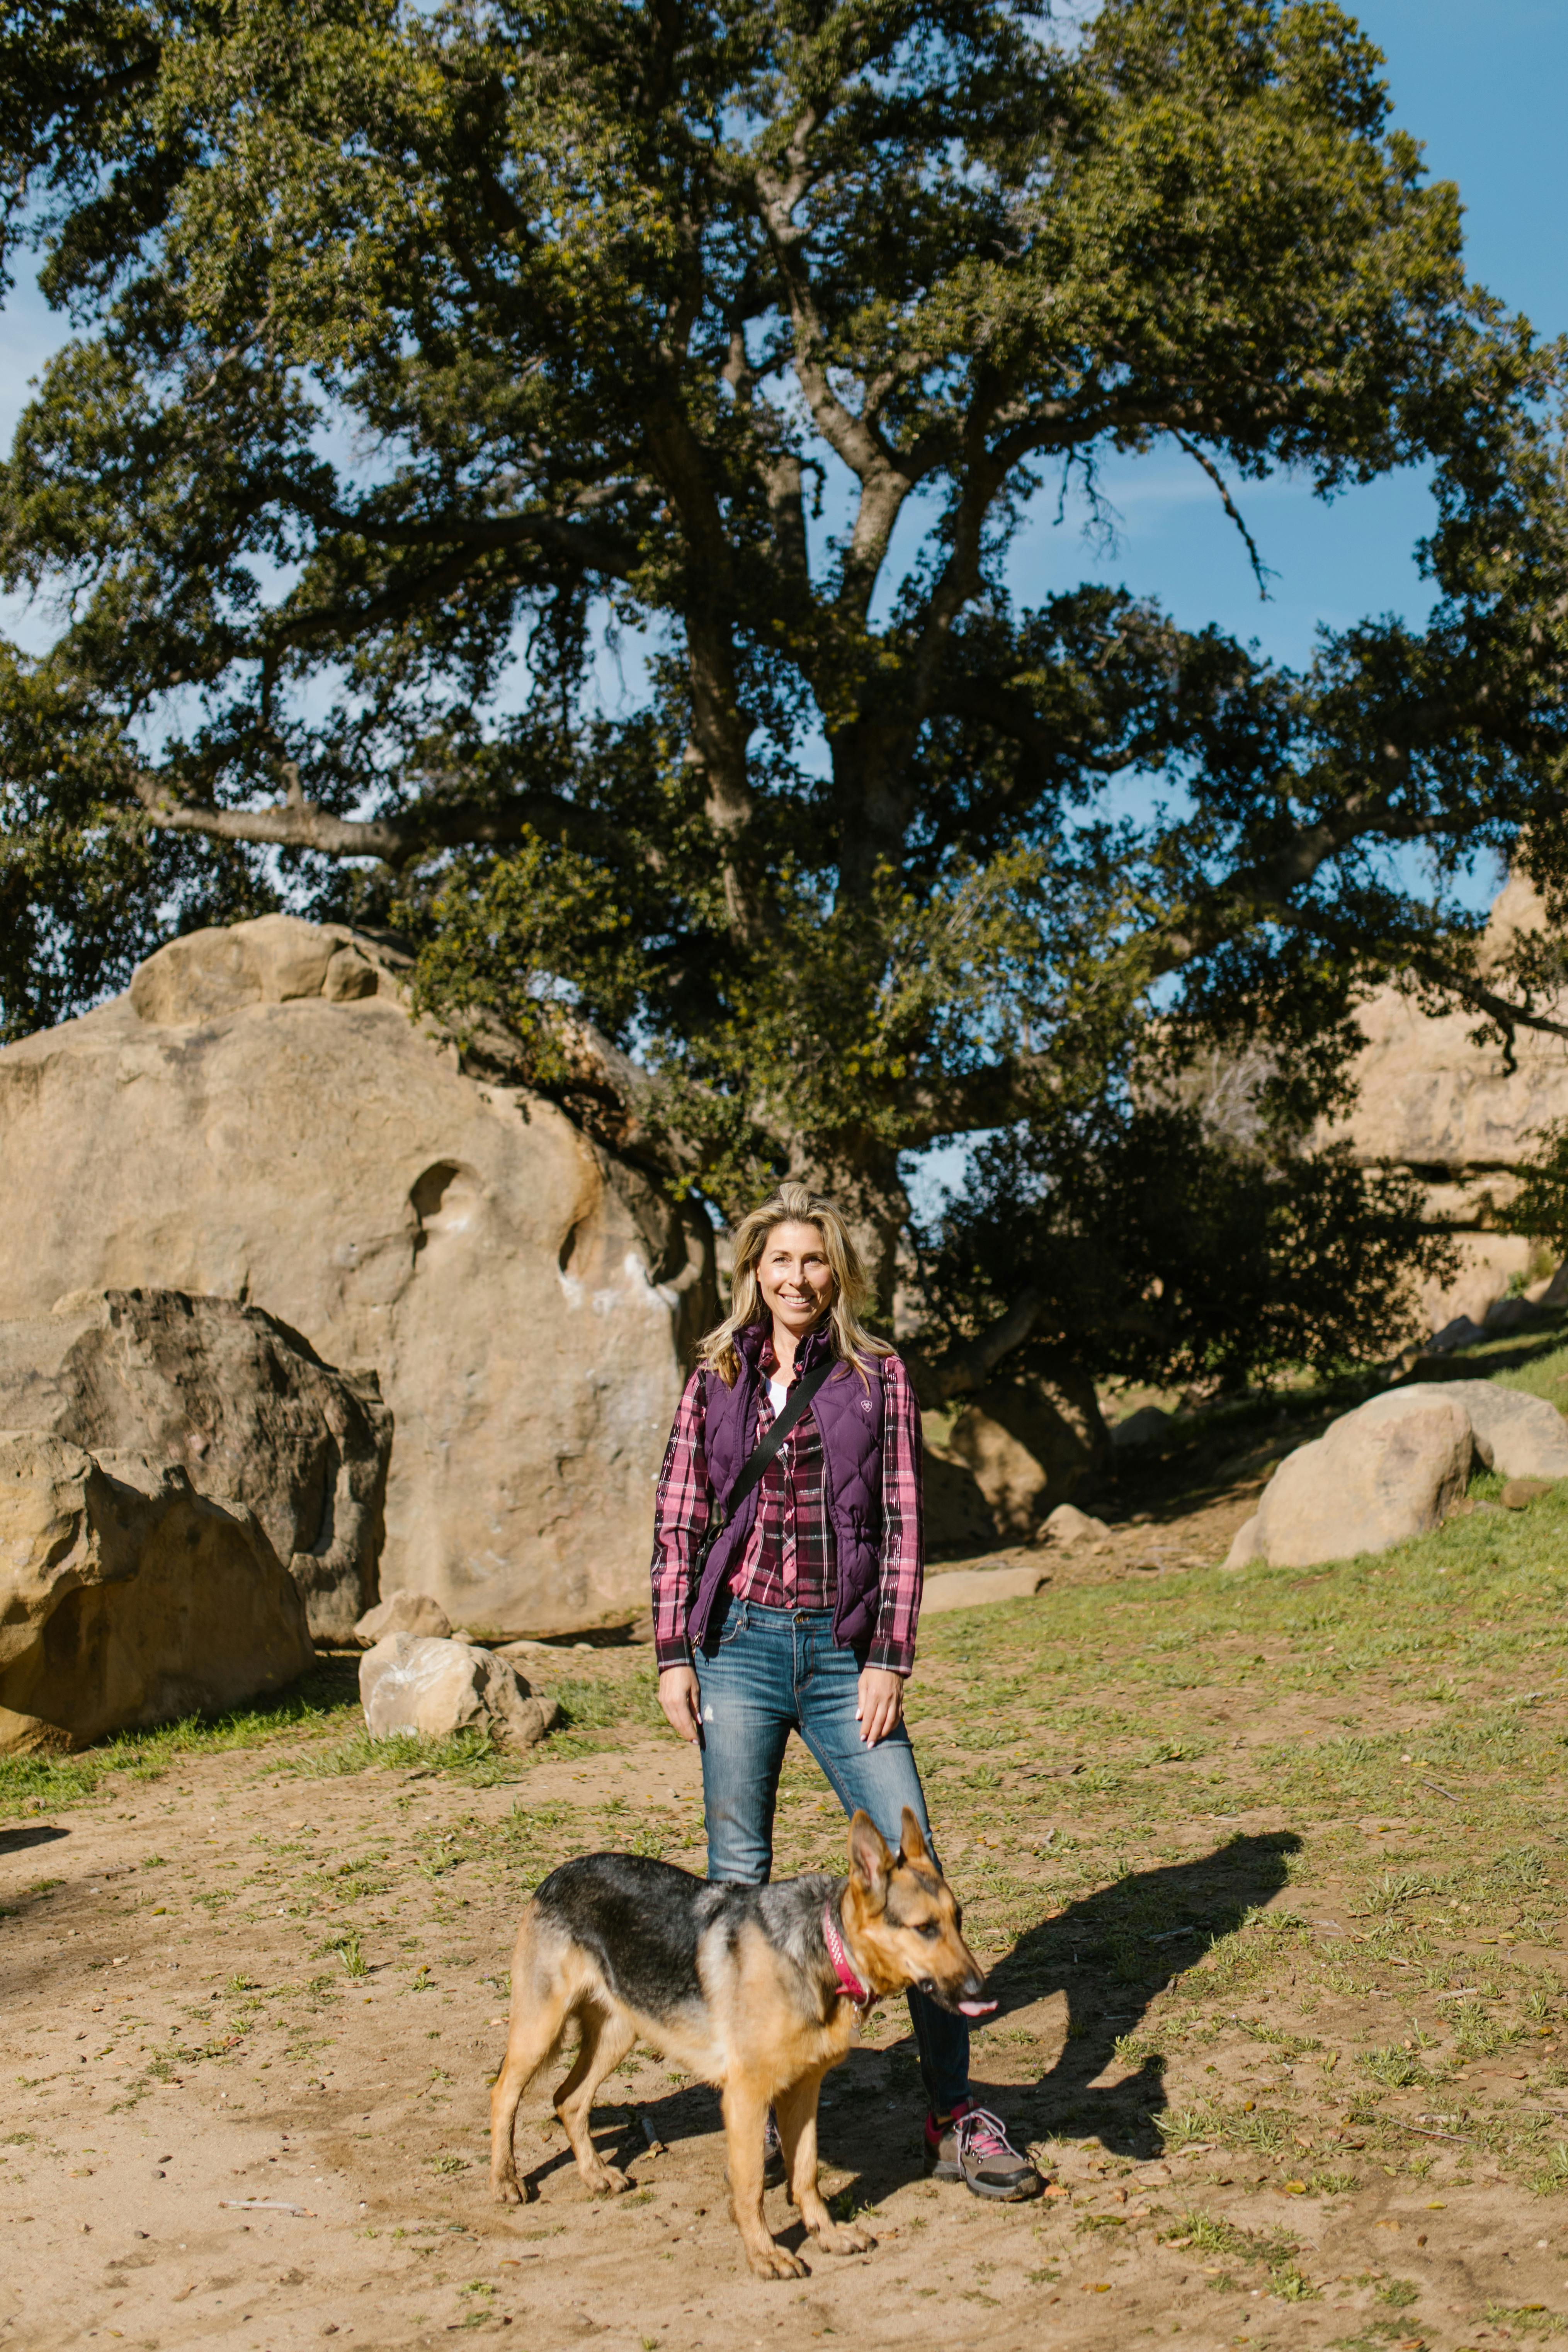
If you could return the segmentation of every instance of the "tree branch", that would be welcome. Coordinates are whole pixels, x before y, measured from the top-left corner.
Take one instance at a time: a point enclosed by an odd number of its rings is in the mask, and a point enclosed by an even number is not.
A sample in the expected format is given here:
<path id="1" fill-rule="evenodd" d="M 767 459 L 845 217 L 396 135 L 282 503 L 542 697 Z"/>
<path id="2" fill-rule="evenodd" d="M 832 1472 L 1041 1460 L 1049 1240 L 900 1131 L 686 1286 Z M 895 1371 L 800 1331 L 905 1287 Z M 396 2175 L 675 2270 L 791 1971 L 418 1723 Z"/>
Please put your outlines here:
<path id="1" fill-rule="evenodd" d="M 1240 535 L 1247 548 L 1252 571 L 1258 586 L 1261 601 L 1268 601 L 1269 593 L 1266 584 L 1267 577 L 1277 576 L 1271 568 L 1263 564 L 1258 547 L 1217 467 L 1205 453 L 1181 430 L 1171 427 L 1173 438 L 1208 477 L 1217 489 L 1225 510 Z"/>
<path id="2" fill-rule="evenodd" d="M 602 851 L 610 837 L 600 816 L 543 793 L 523 793 L 494 803 L 439 802 L 371 820 L 344 818 L 300 798 L 255 810 L 210 807 L 172 800 L 158 778 L 140 774 L 132 780 L 148 823 L 159 830 L 191 833 L 218 840 L 304 849 L 336 858 L 370 856 L 396 869 L 447 847 L 515 841 L 525 829 Z"/>
<path id="3" fill-rule="evenodd" d="M 908 1350 L 920 1400 L 927 1409 L 938 1409 L 957 1397 L 984 1386 L 997 1364 L 1031 1336 L 1045 1303 L 1043 1293 L 1026 1287 L 1005 1313 L 969 1341 L 958 1344 L 934 1359 L 919 1350 Z"/>

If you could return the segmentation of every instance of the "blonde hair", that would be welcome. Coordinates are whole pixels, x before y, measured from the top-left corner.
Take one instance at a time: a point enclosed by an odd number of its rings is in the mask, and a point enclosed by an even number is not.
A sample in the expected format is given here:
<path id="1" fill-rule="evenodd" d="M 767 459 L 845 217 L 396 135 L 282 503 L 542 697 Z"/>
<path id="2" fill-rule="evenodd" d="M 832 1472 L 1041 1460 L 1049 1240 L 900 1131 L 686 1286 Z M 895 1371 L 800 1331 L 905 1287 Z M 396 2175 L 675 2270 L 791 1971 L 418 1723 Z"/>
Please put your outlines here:
<path id="1" fill-rule="evenodd" d="M 787 1181 L 742 1220 L 733 1235 L 731 1314 L 699 1343 L 698 1360 L 732 1388 L 739 1375 L 741 1360 L 735 1339 L 740 1331 L 762 1319 L 764 1312 L 756 1271 L 770 1234 L 781 1225 L 797 1222 L 818 1229 L 834 1283 L 828 1310 L 836 1357 L 855 1365 L 864 1377 L 868 1360 L 890 1356 L 892 1349 L 866 1329 L 860 1320 L 869 1286 L 858 1249 L 840 1213 L 832 1204 L 798 1182 Z"/>

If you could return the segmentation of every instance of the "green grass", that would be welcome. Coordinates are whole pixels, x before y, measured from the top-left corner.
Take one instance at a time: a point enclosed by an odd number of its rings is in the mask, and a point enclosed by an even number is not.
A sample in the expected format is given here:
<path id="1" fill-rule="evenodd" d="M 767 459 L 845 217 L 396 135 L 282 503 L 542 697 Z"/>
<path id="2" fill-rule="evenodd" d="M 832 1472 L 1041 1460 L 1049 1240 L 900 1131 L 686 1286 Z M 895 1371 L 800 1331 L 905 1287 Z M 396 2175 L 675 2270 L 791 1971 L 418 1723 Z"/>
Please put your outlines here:
<path id="1" fill-rule="evenodd" d="M 432 1741 L 411 1736 L 374 1742 L 365 1730 L 358 1696 L 356 1656 L 326 1655 L 300 1680 L 268 1699 L 214 1717 L 195 1717 L 144 1731 L 124 1732 L 82 1753 L 67 1756 L 0 1756 L 0 1819 L 57 1811 L 125 1785 L 157 1782 L 197 1757 L 245 1749 L 288 1750 L 267 1758 L 270 1766 L 308 1776 L 424 1770 L 482 1787 L 525 1778 L 530 1760 L 497 1749 L 483 1734 L 465 1732 Z M 562 1703 L 563 1723 L 545 1745 L 552 1758 L 588 1755 L 617 1744 L 628 1727 L 651 1727 L 659 1721 L 652 1667 L 641 1651 L 604 1650 L 588 1656 L 573 1653 L 574 1673 L 548 1681 Z"/>

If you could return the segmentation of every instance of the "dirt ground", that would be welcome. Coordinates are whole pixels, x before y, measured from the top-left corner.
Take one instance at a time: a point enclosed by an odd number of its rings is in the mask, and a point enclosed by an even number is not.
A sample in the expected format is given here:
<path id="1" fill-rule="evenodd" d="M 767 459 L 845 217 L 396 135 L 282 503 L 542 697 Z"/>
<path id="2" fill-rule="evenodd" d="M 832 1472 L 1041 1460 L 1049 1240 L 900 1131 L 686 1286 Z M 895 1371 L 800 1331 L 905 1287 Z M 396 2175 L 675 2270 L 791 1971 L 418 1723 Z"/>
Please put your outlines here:
<path id="1" fill-rule="evenodd" d="M 921 2177 L 919 2093 L 903 2010 L 884 2004 L 824 2100 L 826 2184 L 876 2234 L 871 2254 L 837 2261 L 805 2246 L 808 2280 L 763 2284 L 744 2271 L 726 2203 L 716 2097 L 638 2052 L 595 2114 L 597 2140 L 637 2186 L 607 2204 L 585 2197 L 538 2084 L 519 2125 L 520 2212 L 487 2201 L 485 2134 L 520 1889 L 563 1849 L 628 1843 L 701 1868 L 698 1759 L 639 1718 L 607 1746 L 539 1751 L 521 1782 L 413 1769 L 324 1771 L 288 1743 L 187 1757 L 159 1779 L 119 1777 L 88 1801 L 0 1828 L 0 2035 L 9 2091 L 0 2138 L 0 2345 L 232 2346 L 279 2352 L 337 2336 L 361 2352 L 517 2329 L 533 2352 L 593 2339 L 613 2352 L 826 2343 L 1049 2348 L 1173 2338 L 1193 2346 L 1447 2347 L 1499 2344 L 1568 2326 L 1568 2208 L 1494 2159 L 1415 2061 L 1363 2110 L 1344 2080 L 1368 2040 L 1426 2052 L 1411 1959 L 1352 1922 L 1366 1873 L 1444 1809 L 1405 1780 L 1366 1804 L 1330 1785 L 1312 1819 L 1323 1864 L 1306 1881 L 1291 1863 L 1310 1807 L 1225 1795 L 1177 1739 L 1157 1816 L 1140 1817 L 1070 1759 L 1058 1692 L 947 1848 L 960 1888 L 979 1878 L 991 1831 L 1030 1863 L 1015 1890 L 972 1903 L 1005 1998 L 975 2047 L 976 2082 L 1051 2175 L 1043 2203 L 999 2209 Z M 1420 1976 L 1432 2020 L 1503 1958 L 1550 1990 L 1484 2059 L 1456 2042 L 1444 2082 L 1562 2116 L 1559 1939 L 1530 1922 L 1504 1930 L 1470 1906 Z M 1062 1560 L 1042 1601 L 941 1621 L 951 1651 L 980 1616 L 1007 1617 L 1026 1662 L 1029 1617 L 1100 1583 L 1141 1608 L 1218 1556 L 1251 1500 L 1246 1484 L 1127 1521 L 1101 1550 Z M 1204 1670 L 1174 1686 L 1189 1720 L 1212 1722 L 1237 1772 L 1348 1722 L 1342 1703 Z M 1143 1920 L 1179 1920 L 1198 1898 L 1273 1970 L 1215 1978 L 1199 2011 L 1181 2011 L 1184 1925 L 1141 1927 L 1148 1982 L 1107 1959 L 1100 1905 L 1134 1890 Z M 826 1863 L 840 1841 L 819 1786 L 797 1770 L 785 1793 L 798 1855 Z M 1073 1753 L 1111 1752 L 1126 1693 L 1089 1690 Z M 944 1737 L 958 1790 L 964 1727 L 945 1730 L 939 1674 L 929 1733 L 941 1829 Z M 1086 1856 L 1074 1899 L 1051 1895 L 1051 1857 L 1078 1843 Z M 782 2189 L 768 2197 L 772 2226 L 801 2245 Z M 1292 2120 L 1248 2145 L 1264 2111 Z M 1147 2042 L 1165 2002 L 1173 2032 Z"/>

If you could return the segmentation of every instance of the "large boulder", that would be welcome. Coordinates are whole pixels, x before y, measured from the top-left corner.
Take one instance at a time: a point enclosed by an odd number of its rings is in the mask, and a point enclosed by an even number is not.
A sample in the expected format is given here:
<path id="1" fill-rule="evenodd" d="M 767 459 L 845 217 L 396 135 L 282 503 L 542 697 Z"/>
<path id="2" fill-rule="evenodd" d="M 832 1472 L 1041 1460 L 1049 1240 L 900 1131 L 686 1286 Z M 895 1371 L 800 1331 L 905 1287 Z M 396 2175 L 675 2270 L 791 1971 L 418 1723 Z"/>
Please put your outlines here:
<path id="1" fill-rule="evenodd" d="M 184 1470 L 114 1454 L 97 1461 L 83 1449 L 48 1433 L 0 1433 L 0 1750 L 54 1751 L 80 1748 L 111 1732 L 226 1709 L 288 1682 L 309 1666 L 314 1655 L 302 1597 L 256 1518 L 241 1507 L 226 1507 L 197 1493 Z"/>
<path id="2" fill-rule="evenodd" d="M 1506 1478 L 1522 1477 L 1555 1480 L 1568 1475 L 1568 1423 L 1549 1401 L 1489 1381 L 1447 1381 L 1431 1391 L 1454 1399 L 1467 1413 L 1473 1433 L 1476 1453 L 1483 1466 Z M 1415 1394 L 1415 1385 L 1402 1393 Z"/>
<path id="3" fill-rule="evenodd" d="M 124 1452 L 184 1469 L 197 1493 L 252 1510 L 302 1592 L 312 1635 L 321 1642 L 345 1642 L 376 1591 L 392 1423 L 373 1372 L 339 1372 L 323 1364 L 306 1340 L 263 1312 L 231 1300 L 164 1290 L 114 1290 L 69 1296 L 48 1315 L 0 1322 L 0 1427 L 48 1431 L 92 1453 Z"/>
<path id="4" fill-rule="evenodd" d="M 1385 1392 L 1337 1421 L 1320 1437 L 1285 1457 L 1264 1492 L 1257 1518 L 1238 1534 L 1229 1565 L 1261 1557 L 1273 1566 L 1305 1566 L 1383 1549 L 1434 1528 L 1464 1493 L 1475 1448 L 1469 1417 L 1450 1383 L 1418 1386 Z"/>
<path id="5" fill-rule="evenodd" d="M 456 1623 L 517 1633 L 566 1631 L 644 1596 L 655 1484 L 693 1328 L 712 1312 L 711 1240 L 696 1212 L 675 1210 L 637 1170 L 528 1091 L 465 1074 L 458 1048 L 410 1018 L 397 961 L 374 941 L 336 928 L 274 917 L 180 939 L 142 965 L 126 997 L 0 1052 L 0 1150 L 12 1199 L 28 1206 L 0 1228 L 0 1315 L 41 1317 L 70 1291 L 161 1286 L 255 1302 L 306 1339 L 325 1363 L 375 1366 L 397 1429 L 386 1492 L 383 1584 L 428 1591 Z"/>
<path id="6" fill-rule="evenodd" d="M 501 1747 L 521 1750 L 533 1745 L 553 1726 L 560 1710 L 552 1694 L 535 1691 L 510 1663 L 468 1643 L 400 1632 L 384 1638 L 361 1659 L 359 1680 L 366 1727 L 373 1739 L 412 1735 L 435 1739 L 465 1729 L 484 1730 Z"/>

